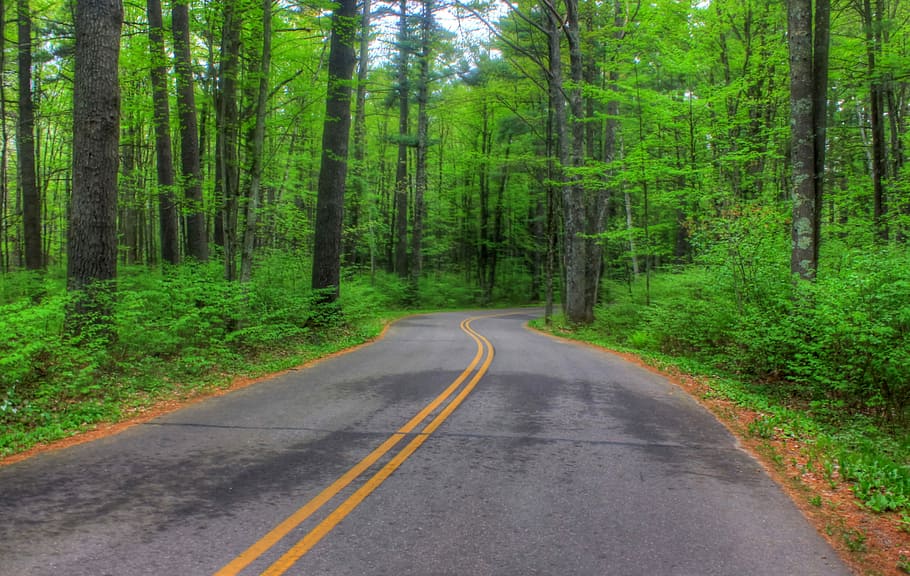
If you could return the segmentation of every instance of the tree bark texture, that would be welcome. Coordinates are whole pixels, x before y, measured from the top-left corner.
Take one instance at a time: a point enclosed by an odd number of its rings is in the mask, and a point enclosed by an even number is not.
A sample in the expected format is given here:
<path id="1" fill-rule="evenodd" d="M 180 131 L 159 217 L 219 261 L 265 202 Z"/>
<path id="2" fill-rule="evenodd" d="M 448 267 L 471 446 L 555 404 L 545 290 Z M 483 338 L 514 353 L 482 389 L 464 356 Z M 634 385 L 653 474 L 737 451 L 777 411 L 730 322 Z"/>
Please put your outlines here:
<path id="1" fill-rule="evenodd" d="M 813 127 L 815 94 L 813 78 L 812 23 L 811 0 L 788 0 L 788 31 L 790 63 L 791 155 L 793 211 L 792 234 L 791 272 L 806 280 L 814 280 L 817 268 L 814 225 L 817 211 L 815 191 L 815 136 Z"/>
<path id="2" fill-rule="evenodd" d="M 580 176 L 576 174 L 571 174 L 563 190 L 563 204 L 565 227 L 565 262 L 566 276 L 564 297 L 566 319 L 572 323 L 590 323 L 593 319 L 586 315 L 586 242 L 584 238 L 586 222 L 586 212 L 584 202 L 584 186 Z M 572 141 L 569 165 L 574 169 L 584 166 L 585 138 L 584 107 L 581 89 L 584 78 L 584 73 L 579 26 L 578 0 L 566 0 L 566 35 L 568 39 L 570 62 L 570 72 L 573 85 L 569 93 L 569 102 L 572 118 L 571 127 Z"/>
<path id="3" fill-rule="evenodd" d="M 415 177 L 414 215 L 411 243 L 411 258 L 410 269 L 411 283 L 416 293 L 422 267 L 422 240 L 424 213 L 425 212 L 424 199 L 427 187 L 427 156 L 429 144 L 428 137 L 428 118 L 429 80 L 431 49 L 431 37 L 433 26 L 433 0 L 423 0 L 423 13 L 421 18 L 419 68 L 417 92 L 418 113 L 417 124 L 417 139 Z"/>
<path id="4" fill-rule="evenodd" d="M 23 224 L 25 267 L 30 270 L 37 270 L 43 268 L 43 254 L 41 234 L 41 200 L 37 181 L 36 170 L 34 111 L 32 92 L 31 17 L 28 0 L 18 0 L 18 92 L 19 110 L 17 126 L 17 147 L 19 182 L 22 194 Z"/>
<path id="5" fill-rule="evenodd" d="M 252 167 L 249 191 L 246 208 L 246 216 L 242 246 L 240 282 L 248 282 L 251 277 L 253 256 L 260 199 L 263 168 L 263 154 L 265 134 L 265 120 L 268 102 L 270 65 L 271 59 L 271 0 L 262 0 L 263 17 L 262 15 L 263 35 L 262 56 L 260 64 L 254 134 L 253 133 Z"/>
<path id="6" fill-rule="evenodd" d="M 867 63 L 867 73 L 870 80 L 870 116 L 872 147 L 873 210 L 875 233 L 878 240 L 888 240 L 887 210 L 885 184 L 887 173 L 887 163 L 885 143 L 884 89 L 878 68 L 878 58 L 882 45 L 882 29 L 883 8 L 881 0 L 876 0 L 874 10 L 870 0 L 863 0 L 863 17 L 866 39 Z"/>
<path id="7" fill-rule="evenodd" d="M 240 18 L 234 0 L 228 0 L 224 6 L 224 20 L 222 38 L 221 66 L 219 71 L 220 91 L 220 115 L 217 160 L 220 166 L 223 202 L 222 217 L 223 221 L 224 259 L 225 278 L 230 281 L 237 280 L 236 258 L 239 211 L 239 168 L 238 149 L 240 120 L 237 99 L 237 86 L 239 70 Z"/>
<path id="8" fill-rule="evenodd" d="M 830 0 L 815 0 L 815 29 L 813 45 L 813 118 L 815 163 L 814 168 L 814 180 L 815 212 L 813 235 L 814 260 L 818 264 L 821 239 L 823 196 L 825 178 L 826 146 L 828 112 L 827 99 L 830 35 Z"/>
<path id="9" fill-rule="evenodd" d="M 120 95 L 118 65 L 123 9 L 119 0 L 80 0 L 75 7 L 75 44 L 73 106 L 73 185 L 68 234 L 68 257 L 67 274 L 69 291 L 79 293 L 68 314 L 67 321 L 69 332 L 80 333 L 87 322 L 109 316 L 111 285 L 116 276 L 117 244 L 116 226 Z"/>
<path id="10" fill-rule="evenodd" d="M 328 63 L 328 86 L 325 118 L 322 142 L 322 153 L 318 187 L 312 280 L 312 289 L 327 291 L 322 296 L 325 301 L 335 301 L 339 293 L 343 222 L 343 212 L 350 126 L 351 82 L 355 61 L 355 46 L 357 25 L 356 0 L 339 0 L 332 17 L 332 33 Z"/>
<path id="11" fill-rule="evenodd" d="M 395 187 L 396 221 L 396 232 L 395 271 L 402 278 L 407 277 L 408 257 L 407 251 L 408 237 L 408 174 L 407 165 L 409 121 L 409 100 L 410 94 L 408 74 L 410 49 L 407 19 L 407 0 L 401 0 L 400 4 L 398 77 L 399 113 L 399 137 Z"/>
<path id="12" fill-rule="evenodd" d="M 362 204 L 366 195 L 366 168 L 364 164 L 366 153 L 366 90 L 369 65 L 370 19 L 371 0 L 363 0 L 360 26 L 359 51 L 357 67 L 357 82 L 353 131 L 353 157 L 349 203 L 350 210 L 347 216 L 348 224 L 351 231 L 347 240 L 344 251 L 346 262 L 354 263 L 357 259 L 357 248 L 362 237 L 360 232 Z"/>
<path id="13" fill-rule="evenodd" d="M 207 262 L 209 255 L 206 216 L 203 203 L 199 137 L 190 50 L 188 0 L 174 0 L 172 7 L 172 22 L 174 41 L 174 54 L 176 75 L 181 161 L 181 180 L 186 208 L 186 255 L 200 262 Z"/>
<path id="14" fill-rule="evenodd" d="M 549 102 L 552 114 L 552 132 L 555 136 L 554 141 L 557 162 L 553 163 L 550 176 L 553 181 L 561 181 L 566 177 L 564 168 L 569 163 L 569 142 L 567 130 L 566 107 L 565 95 L 563 89 L 562 51 L 561 46 L 561 16 L 549 0 L 542 0 L 544 10 L 547 15 L 548 62 L 547 77 Z M 551 232 L 556 232 L 557 204 L 556 193 L 548 194 L 548 227 Z M 548 246 L 548 264 L 551 276 L 555 276 L 556 267 L 555 260 L 556 247 L 555 243 L 557 234 L 548 235 L 550 239 Z M 548 280 L 548 303 L 552 302 L 553 295 L 552 280 Z M 552 304 L 550 304 L 547 311 L 552 312 Z M 565 291 L 563 300 L 565 304 Z M 561 196 L 565 196 L 564 191 Z"/>
<path id="15" fill-rule="evenodd" d="M 168 92 L 166 58 L 164 51 L 162 10 L 160 0 L 147 0 L 147 9 L 150 53 L 152 65 L 150 70 L 153 102 L 159 213 L 161 261 L 174 265 L 178 264 L 180 259 L 178 217 L 178 212 L 174 192 L 174 173 L 170 131 L 169 96 Z"/>

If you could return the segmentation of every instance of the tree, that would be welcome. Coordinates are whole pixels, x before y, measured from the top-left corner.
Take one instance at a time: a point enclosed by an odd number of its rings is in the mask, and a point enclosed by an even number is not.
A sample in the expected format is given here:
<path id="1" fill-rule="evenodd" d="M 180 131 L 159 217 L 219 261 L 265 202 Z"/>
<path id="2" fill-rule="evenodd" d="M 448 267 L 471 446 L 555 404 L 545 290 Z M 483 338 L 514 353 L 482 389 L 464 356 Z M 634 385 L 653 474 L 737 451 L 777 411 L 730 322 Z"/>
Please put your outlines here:
<path id="1" fill-rule="evenodd" d="M 216 160 L 220 177 L 222 205 L 220 214 L 222 223 L 225 279 L 230 280 L 237 280 L 236 254 L 239 219 L 239 161 L 238 154 L 240 118 L 237 101 L 240 51 L 241 19 L 236 0 L 226 0 L 224 4 L 221 52 L 221 60 L 218 76 L 219 88 L 216 100 L 217 147 Z"/>
<path id="2" fill-rule="evenodd" d="M 343 228 L 343 212 L 350 126 L 351 82 L 355 61 L 355 46 L 357 26 L 356 0 L 341 0 L 336 6 L 332 18 L 332 30 L 328 63 L 328 82 L 322 142 L 321 164 L 319 173 L 313 257 L 312 282 L 313 289 L 323 291 L 321 297 L 326 302 L 334 302 L 339 294 L 340 284 L 341 244 Z"/>
<path id="3" fill-rule="evenodd" d="M 263 0 L 262 7 L 263 44 L 260 64 L 258 89 L 256 103 L 255 123 L 252 147 L 252 166 L 246 210 L 245 225 L 242 246 L 240 281 L 247 282 L 251 279 L 253 255 L 263 172 L 263 152 L 265 136 L 265 120 L 268 101 L 271 54 L 271 21 L 272 17 L 271 0 Z"/>
<path id="4" fill-rule="evenodd" d="M 812 0 L 788 0 L 788 37 L 790 56 L 791 116 L 791 159 L 794 203 L 793 207 L 791 272 L 806 280 L 814 279 L 817 271 L 820 239 L 821 181 L 823 176 L 827 75 L 828 18 L 830 6 L 826 0 L 818 0 L 816 7 L 816 35 L 813 40 Z"/>
<path id="5" fill-rule="evenodd" d="M 158 192 L 161 257 L 164 262 L 174 265 L 179 263 L 180 257 L 179 243 L 178 212 L 174 194 L 174 173 L 170 131 L 170 119 L 166 61 L 164 52 L 162 12 L 160 0 L 147 0 L 147 9 L 149 29 L 149 46 L 152 65 L 150 69 L 154 110 L 155 143 Z"/>
<path id="6" fill-rule="evenodd" d="M 886 201 L 885 182 L 887 175 L 887 160 L 885 134 L 885 89 L 883 76 L 880 69 L 883 43 L 884 0 L 875 0 L 874 8 L 870 0 L 862 0 L 861 5 L 857 7 L 861 14 L 865 33 L 867 68 L 870 92 L 870 122 L 872 145 L 872 161 L 871 166 L 873 190 L 873 209 L 875 234 L 881 240 L 888 240 L 888 226 L 886 221 L 888 209 Z"/>
<path id="7" fill-rule="evenodd" d="M 410 96 L 409 67 L 410 41 L 408 27 L 407 0 L 400 0 L 399 5 L 398 57 L 397 68 L 397 84 L 399 107 L 398 153 L 395 178 L 396 240 L 394 270 L 402 278 L 407 277 L 408 256 L 407 252 L 408 228 L 408 156 L 409 134 L 409 104 Z"/>
<path id="8" fill-rule="evenodd" d="M 433 0 L 423 0 L 423 10 L 420 20 L 420 51 L 418 57 L 418 66 L 417 101 L 418 105 L 414 208 L 413 228 L 411 242 L 411 252 L 410 277 L 413 290 L 416 294 L 422 267 L 422 242 L 425 208 L 425 198 L 427 187 L 427 156 L 429 144 L 428 137 L 428 110 L 432 30 L 434 26 L 433 12 L 434 8 Z"/>
<path id="9" fill-rule="evenodd" d="M 118 61 L 123 10 L 120 0 L 80 0 L 75 6 L 75 51 L 73 97 L 73 184 L 68 239 L 68 289 L 75 294 L 67 319 L 69 332 L 76 334 L 81 333 L 88 323 L 99 322 L 103 324 L 110 313 L 110 296 L 116 275 L 117 239 L 116 233 L 120 90 L 118 80 Z"/>
<path id="10" fill-rule="evenodd" d="M 41 230 L 41 202 L 36 175 L 34 109 L 32 94 L 32 66 L 31 17 L 28 0 L 18 0 L 18 95 L 19 107 L 16 144 L 17 144 L 18 169 L 22 198 L 25 263 L 27 270 L 37 270 L 43 268 L 43 256 Z"/>
<path id="11" fill-rule="evenodd" d="M 359 49 L 357 68 L 357 82 L 353 131 L 353 158 L 351 192 L 348 196 L 350 201 L 347 213 L 351 233 L 345 249 L 346 260 L 352 263 L 356 261 L 359 240 L 364 236 L 360 233 L 362 205 L 365 199 L 367 189 L 365 160 L 367 131 L 366 120 L 366 96 L 369 56 L 371 7 L 371 0 L 363 0 L 360 28 Z M 371 246 L 370 253 L 372 272 L 374 255 Z"/>
<path id="12" fill-rule="evenodd" d="M 202 191 L 202 179 L 195 94 L 190 52 L 190 44 L 188 0 L 172 0 L 172 24 L 174 40 L 174 54 L 177 88 L 181 162 L 181 177 L 187 209 L 186 226 L 186 254 L 200 262 L 208 261 L 208 238 Z"/>

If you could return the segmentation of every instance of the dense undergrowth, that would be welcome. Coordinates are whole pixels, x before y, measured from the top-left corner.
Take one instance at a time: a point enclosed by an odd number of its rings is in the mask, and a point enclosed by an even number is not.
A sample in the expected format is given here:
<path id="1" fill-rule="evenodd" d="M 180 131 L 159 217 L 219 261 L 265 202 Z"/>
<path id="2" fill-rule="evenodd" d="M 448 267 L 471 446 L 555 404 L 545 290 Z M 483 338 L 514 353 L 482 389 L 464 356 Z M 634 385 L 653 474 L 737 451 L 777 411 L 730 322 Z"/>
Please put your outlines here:
<path id="1" fill-rule="evenodd" d="M 23 273 L 0 275 L 0 458 L 39 443 L 60 439 L 100 422 L 118 421 L 136 409 L 164 399 L 188 395 L 202 389 L 224 385 L 237 376 L 250 376 L 283 369 L 375 337 L 389 319 L 402 314 L 405 304 L 413 304 L 413 291 L 394 275 L 352 274 L 346 279 L 339 308 L 316 307 L 309 285 L 309 262 L 300 256 L 277 253 L 262 262 L 248 285 L 223 281 L 221 265 L 184 265 L 166 273 L 142 267 L 121 269 L 113 312 L 113 337 L 110 345 L 89 335 L 78 339 L 64 338 L 63 323 L 67 300 L 64 270 L 51 270 L 40 276 Z M 421 285 L 419 305 L 428 309 L 471 305 L 476 294 L 462 282 L 436 277 Z"/>
<path id="2" fill-rule="evenodd" d="M 855 494 L 873 511 L 901 511 L 910 526 L 910 378 L 910 258 L 905 251 L 880 248 L 857 250 L 842 249 L 827 253 L 816 283 L 793 282 L 786 261 L 775 260 L 773 254 L 786 252 L 748 243 L 757 236 L 751 233 L 710 252 L 697 265 L 653 275 L 648 299 L 644 278 L 630 283 L 606 282 L 604 305 L 598 309 L 596 323 L 587 327 L 562 327 L 568 336 L 616 349 L 635 352 L 658 364 L 673 365 L 688 373 L 710 376 L 714 392 L 763 414 L 749 429 L 759 439 L 786 435 L 810 444 L 813 457 L 829 479 L 837 476 L 852 483 Z"/>

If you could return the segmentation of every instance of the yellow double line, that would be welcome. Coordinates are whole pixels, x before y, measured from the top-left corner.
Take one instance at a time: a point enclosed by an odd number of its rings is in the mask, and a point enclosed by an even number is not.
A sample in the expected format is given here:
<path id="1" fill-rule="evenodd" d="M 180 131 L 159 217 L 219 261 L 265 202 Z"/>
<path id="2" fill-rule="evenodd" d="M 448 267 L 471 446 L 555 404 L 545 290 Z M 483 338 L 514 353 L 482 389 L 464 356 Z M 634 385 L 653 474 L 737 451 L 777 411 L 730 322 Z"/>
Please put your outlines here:
<path id="1" fill-rule="evenodd" d="M 494 357 L 494 349 L 490 341 L 470 327 L 471 321 L 492 316 L 469 318 L 461 322 L 460 328 L 477 343 L 477 351 L 471 363 L 446 389 L 396 432 L 329 486 L 216 573 L 215 576 L 235 576 L 273 547 L 378 461 L 452 396 L 473 372 L 473 377 L 443 409 L 376 473 L 276 561 L 263 572 L 263 576 L 278 576 L 283 574 L 324 537 L 411 456 L 463 401 L 471 392 L 487 371 Z"/>

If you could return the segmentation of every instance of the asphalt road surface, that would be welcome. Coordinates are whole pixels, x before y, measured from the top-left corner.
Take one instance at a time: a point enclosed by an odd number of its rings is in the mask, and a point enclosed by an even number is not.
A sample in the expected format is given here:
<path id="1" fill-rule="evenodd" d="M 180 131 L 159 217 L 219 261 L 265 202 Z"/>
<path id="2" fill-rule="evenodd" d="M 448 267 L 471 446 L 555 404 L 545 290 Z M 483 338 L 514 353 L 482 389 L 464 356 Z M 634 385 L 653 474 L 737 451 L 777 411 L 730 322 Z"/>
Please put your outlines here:
<path id="1" fill-rule="evenodd" d="M 254 575 L 606 575 L 838 576 L 850 573 L 776 485 L 710 414 L 677 388 L 657 376 L 600 351 L 533 333 L 523 326 L 538 311 L 518 310 L 505 315 L 449 313 L 413 317 L 393 324 L 385 338 L 359 350 L 172 413 L 109 438 L 41 455 L 0 469 L 0 575 Z"/>

